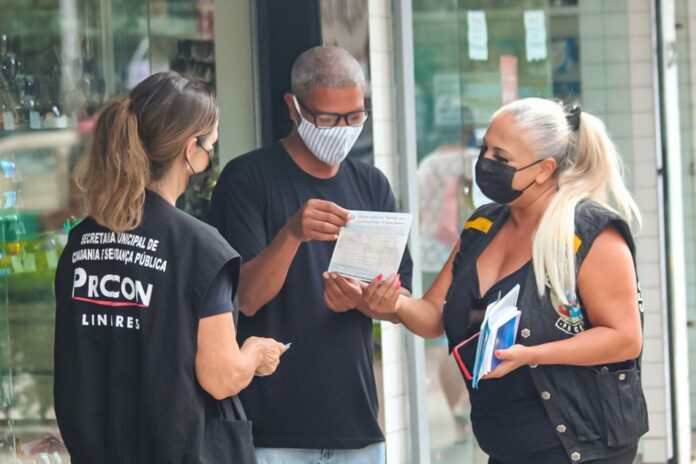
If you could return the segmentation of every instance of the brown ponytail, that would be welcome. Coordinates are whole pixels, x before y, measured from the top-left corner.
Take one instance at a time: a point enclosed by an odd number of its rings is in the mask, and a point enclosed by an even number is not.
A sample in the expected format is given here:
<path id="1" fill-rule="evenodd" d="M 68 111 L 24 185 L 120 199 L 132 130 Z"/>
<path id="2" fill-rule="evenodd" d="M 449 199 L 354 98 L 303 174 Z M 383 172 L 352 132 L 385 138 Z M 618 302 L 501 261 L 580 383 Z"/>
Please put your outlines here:
<path id="1" fill-rule="evenodd" d="M 145 188 L 149 181 L 149 160 L 138 134 L 138 124 L 136 116 L 130 111 L 130 98 L 116 98 L 109 101 L 101 111 L 86 153 L 77 164 L 74 175 L 77 186 L 84 193 L 88 200 L 89 213 L 96 221 L 110 229 L 118 232 L 135 228 L 140 224 L 145 196 Z"/>
<path id="2" fill-rule="evenodd" d="M 86 197 L 89 215 L 100 224 L 116 232 L 134 229 L 141 224 L 146 187 L 150 182 L 162 179 L 175 159 L 183 155 L 186 143 L 190 138 L 207 135 L 213 130 L 218 119 L 218 109 L 213 93 L 202 83 L 188 79 L 173 72 L 155 73 L 133 89 L 127 98 L 119 97 L 111 99 L 101 110 L 86 151 L 75 168 L 74 177 L 76 184 Z"/>

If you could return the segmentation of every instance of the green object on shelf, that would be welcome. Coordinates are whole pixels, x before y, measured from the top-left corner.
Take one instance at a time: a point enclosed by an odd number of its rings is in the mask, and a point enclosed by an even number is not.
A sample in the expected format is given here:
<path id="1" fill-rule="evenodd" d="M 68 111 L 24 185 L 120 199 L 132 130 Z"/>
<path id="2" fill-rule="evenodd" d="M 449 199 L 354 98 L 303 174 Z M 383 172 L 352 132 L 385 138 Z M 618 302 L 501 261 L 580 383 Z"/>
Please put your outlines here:
<path id="1" fill-rule="evenodd" d="M 0 231 L 2 239 L 4 243 L 13 242 L 36 237 L 39 232 L 39 214 L 34 212 L 14 212 L 10 214 L 5 214 L 0 216 Z"/>
<path id="2" fill-rule="evenodd" d="M 81 219 L 77 219 L 73 217 L 66 219 L 66 221 L 62 227 L 65 232 L 69 233 L 71 229 L 77 226 L 81 221 Z"/>

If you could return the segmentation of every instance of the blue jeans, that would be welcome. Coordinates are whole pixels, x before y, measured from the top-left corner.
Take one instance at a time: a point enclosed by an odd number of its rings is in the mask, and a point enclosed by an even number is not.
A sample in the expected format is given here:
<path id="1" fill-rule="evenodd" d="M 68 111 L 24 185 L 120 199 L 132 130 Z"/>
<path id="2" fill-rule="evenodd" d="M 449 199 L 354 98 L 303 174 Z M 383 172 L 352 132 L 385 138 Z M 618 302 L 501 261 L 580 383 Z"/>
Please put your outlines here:
<path id="1" fill-rule="evenodd" d="M 380 442 L 361 449 L 298 449 L 276 448 L 256 448 L 257 464 L 385 464 L 385 442 Z"/>

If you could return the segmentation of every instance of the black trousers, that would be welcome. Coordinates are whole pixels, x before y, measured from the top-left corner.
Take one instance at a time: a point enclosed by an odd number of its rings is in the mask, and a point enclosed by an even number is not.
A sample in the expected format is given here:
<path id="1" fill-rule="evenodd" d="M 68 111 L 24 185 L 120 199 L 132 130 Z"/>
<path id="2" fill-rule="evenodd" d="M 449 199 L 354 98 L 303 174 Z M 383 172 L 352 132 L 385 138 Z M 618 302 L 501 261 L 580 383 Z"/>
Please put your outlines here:
<path id="1" fill-rule="evenodd" d="M 489 459 L 488 464 L 570 464 L 571 462 L 565 450 L 561 445 L 553 448 L 534 453 L 518 456 L 512 461 L 502 461 L 492 457 Z M 637 451 L 637 445 L 621 455 L 609 458 L 587 461 L 583 464 L 632 464 L 635 458 Z"/>

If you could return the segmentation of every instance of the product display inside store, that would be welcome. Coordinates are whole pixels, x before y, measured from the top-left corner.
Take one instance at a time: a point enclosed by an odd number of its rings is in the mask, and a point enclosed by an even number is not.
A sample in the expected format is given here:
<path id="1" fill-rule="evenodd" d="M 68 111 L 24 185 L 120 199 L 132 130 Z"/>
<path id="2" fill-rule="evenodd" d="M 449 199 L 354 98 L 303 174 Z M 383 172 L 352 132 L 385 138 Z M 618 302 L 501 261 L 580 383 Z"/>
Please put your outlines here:
<path id="1" fill-rule="evenodd" d="M 82 152 L 100 108 L 110 96 L 125 93 L 142 79 L 153 72 L 170 69 L 198 77 L 210 85 L 215 85 L 212 0 L 108 0 L 96 1 L 8 0 L 0 17 L 0 298 L 0 463 L 65 463 L 70 462 L 57 429 L 53 404 L 53 356 L 54 296 L 53 283 L 57 262 L 70 231 L 85 214 L 79 193 L 71 179 L 71 170 Z M 182 206 L 194 215 L 202 216 L 213 180 L 213 175 L 210 181 L 181 197 Z"/>

